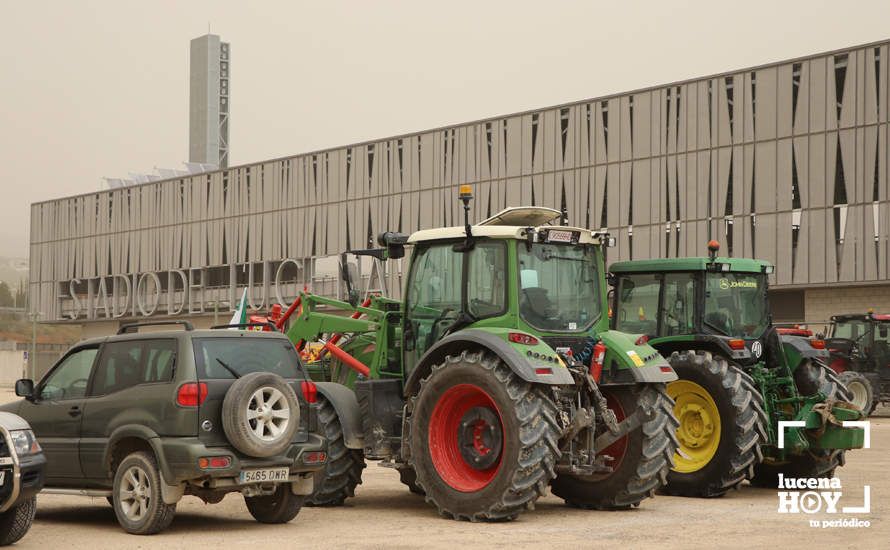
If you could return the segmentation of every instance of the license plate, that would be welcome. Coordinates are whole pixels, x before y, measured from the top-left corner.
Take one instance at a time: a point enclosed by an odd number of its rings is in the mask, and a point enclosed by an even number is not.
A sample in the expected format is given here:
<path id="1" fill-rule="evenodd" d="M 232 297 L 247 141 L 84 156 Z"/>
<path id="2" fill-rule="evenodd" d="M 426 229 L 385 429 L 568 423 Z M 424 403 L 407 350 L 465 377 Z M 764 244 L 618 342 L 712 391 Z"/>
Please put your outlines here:
<path id="1" fill-rule="evenodd" d="M 558 230 L 549 230 L 547 237 L 548 242 L 559 242 L 568 243 L 572 242 L 574 232 L 570 231 Z"/>
<path id="2" fill-rule="evenodd" d="M 243 471 L 239 474 L 239 482 L 242 484 L 272 482 L 286 482 L 289 477 L 289 468 L 283 467 L 281 468 L 276 468 L 249 470 Z"/>

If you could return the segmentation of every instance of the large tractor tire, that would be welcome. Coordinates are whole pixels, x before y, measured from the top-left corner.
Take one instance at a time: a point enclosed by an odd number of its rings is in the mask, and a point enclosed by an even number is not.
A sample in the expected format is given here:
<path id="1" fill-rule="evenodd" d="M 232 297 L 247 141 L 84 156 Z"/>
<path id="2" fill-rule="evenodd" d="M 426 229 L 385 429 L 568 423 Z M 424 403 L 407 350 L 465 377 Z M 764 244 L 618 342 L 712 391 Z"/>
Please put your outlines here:
<path id="1" fill-rule="evenodd" d="M 875 396 L 874 389 L 870 381 L 860 373 L 855 371 L 844 371 L 838 377 L 839 381 L 844 384 L 852 396 L 850 402 L 860 408 L 866 416 L 870 415 L 873 411 L 877 403 Z"/>
<path id="2" fill-rule="evenodd" d="M 323 469 L 318 472 L 315 477 L 315 488 L 313 493 L 306 501 L 306 506 L 341 506 L 347 498 L 354 496 L 356 486 L 361 483 L 362 470 L 366 467 L 362 451 L 346 447 L 341 424 L 333 405 L 321 395 L 318 395 L 318 411 L 317 420 L 320 432 L 324 435 L 328 442 L 328 460 Z"/>
<path id="3" fill-rule="evenodd" d="M 719 497 L 754 476 L 754 466 L 762 461 L 760 445 L 768 440 L 766 429 L 766 417 L 761 396 L 750 376 L 723 358 L 707 352 L 685 351 L 673 353 L 668 360 L 680 379 L 667 385 L 667 392 L 675 402 L 674 415 L 679 423 L 677 434 L 679 444 L 665 492 L 672 495 L 694 497 Z"/>
<path id="4" fill-rule="evenodd" d="M 807 478 L 833 478 L 837 467 L 845 465 L 845 450 L 816 449 L 806 451 L 802 454 L 789 457 L 786 461 L 780 462 L 768 458 L 755 467 L 755 476 L 751 480 L 752 485 L 760 487 L 775 488 L 778 483 L 778 474 L 782 473 L 784 477 Z M 820 363 L 814 362 L 805 367 L 815 369 L 815 387 L 831 400 L 848 402 L 854 397 L 851 393 L 842 383 L 835 371 Z M 803 387 L 798 382 L 798 388 L 801 394 L 805 395 L 812 394 L 811 388 Z"/>
<path id="5" fill-rule="evenodd" d="M 425 493 L 425 500 L 434 505 L 442 516 L 459 520 L 480 521 L 512 520 L 544 494 L 548 483 L 555 475 L 555 466 L 560 455 L 558 444 L 559 430 L 557 408 L 543 387 L 520 380 L 496 355 L 486 351 L 464 351 L 460 355 L 450 356 L 423 380 L 418 394 L 410 402 L 409 433 L 410 457 L 407 465 L 416 472 L 416 486 Z"/>
<path id="6" fill-rule="evenodd" d="M 551 485 L 552 493 L 566 501 L 568 505 L 588 509 L 625 509 L 639 505 L 642 500 L 652 496 L 665 484 L 677 446 L 675 434 L 677 423 L 672 414 L 672 400 L 668 397 L 663 384 L 645 384 L 636 386 L 601 387 L 608 406 L 615 414 L 619 422 L 640 410 L 653 414 L 651 419 L 645 422 L 641 426 L 603 450 L 602 454 L 611 458 L 608 465 L 612 468 L 612 472 L 588 476 L 558 475 Z"/>

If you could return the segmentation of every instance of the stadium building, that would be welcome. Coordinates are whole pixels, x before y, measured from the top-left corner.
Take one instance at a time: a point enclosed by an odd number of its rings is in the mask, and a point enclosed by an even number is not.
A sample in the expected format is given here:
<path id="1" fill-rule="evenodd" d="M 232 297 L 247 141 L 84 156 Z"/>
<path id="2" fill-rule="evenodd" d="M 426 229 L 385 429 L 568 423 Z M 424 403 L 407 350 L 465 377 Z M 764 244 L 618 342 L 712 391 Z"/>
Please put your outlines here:
<path id="1" fill-rule="evenodd" d="M 705 255 L 708 239 L 720 240 L 723 254 L 764 258 L 777 264 L 771 287 L 776 321 L 824 322 L 831 314 L 875 308 L 890 311 L 890 200 L 888 135 L 890 42 L 881 42 L 682 82 L 198 174 L 36 203 L 31 206 L 31 308 L 43 322 L 84 323 L 85 334 L 111 333 L 121 322 L 149 317 L 190 318 L 201 324 L 227 319 L 245 288 L 252 308 L 290 302 L 301 287 L 332 296 L 342 292 L 337 279 L 337 255 L 344 250 L 369 247 L 378 231 L 408 231 L 461 223 L 457 186 L 469 182 L 474 189 L 473 215 L 477 221 L 509 205 L 534 204 L 568 209 L 570 223 L 608 231 L 617 238 L 617 247 L 609 250 L 609 260 Z M 401 260 L 387 266 L 365 263 L 360 266 L 367 285 L 398 294 Z"/>

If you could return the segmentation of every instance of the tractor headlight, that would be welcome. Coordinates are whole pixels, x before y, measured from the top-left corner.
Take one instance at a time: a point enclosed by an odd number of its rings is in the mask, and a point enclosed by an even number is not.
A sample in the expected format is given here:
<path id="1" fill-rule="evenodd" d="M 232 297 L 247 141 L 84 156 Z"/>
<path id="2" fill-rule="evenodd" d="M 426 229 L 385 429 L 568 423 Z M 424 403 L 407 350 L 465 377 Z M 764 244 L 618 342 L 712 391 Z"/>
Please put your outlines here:
<path id="1" fill-rule="evenodd" d="M 39 453 L 43 450 L 42 449 L 34 433 L 30 430 L 15 430 L 10 432 L 13 448 L 19 457 L 27 456 Z"/>

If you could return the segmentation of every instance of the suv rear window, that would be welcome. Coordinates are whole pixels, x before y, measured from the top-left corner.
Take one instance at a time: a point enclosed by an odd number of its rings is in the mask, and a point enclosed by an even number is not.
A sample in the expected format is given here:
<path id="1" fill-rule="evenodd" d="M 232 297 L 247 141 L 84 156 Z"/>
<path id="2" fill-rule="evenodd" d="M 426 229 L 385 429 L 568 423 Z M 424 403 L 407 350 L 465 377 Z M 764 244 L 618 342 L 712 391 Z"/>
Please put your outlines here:
<path id="1" fill-rule="evenodd" d="M 265 338 L 208 337 L 193 339 L 198 375 L 202 379 L 236 379 L 235 373 L 240 376 L 255 372 L 270 372 L 286 378 L 305 378 L 296 352 L 289 340 Z"/>

